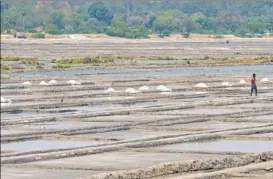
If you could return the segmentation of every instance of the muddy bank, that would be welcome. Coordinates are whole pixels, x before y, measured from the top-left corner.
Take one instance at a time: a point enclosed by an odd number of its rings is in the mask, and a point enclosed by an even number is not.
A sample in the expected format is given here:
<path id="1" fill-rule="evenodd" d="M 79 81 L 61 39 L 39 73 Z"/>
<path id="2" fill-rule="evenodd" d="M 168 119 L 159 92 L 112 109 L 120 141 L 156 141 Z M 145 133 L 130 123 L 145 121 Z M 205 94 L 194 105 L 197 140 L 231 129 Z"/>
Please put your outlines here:
<path id="1" fill-rule="evenodd" d="M 217 160 L 194 161 L 190 163 L 184 164 L 186 163 L 170 163 L 153 166 L 145 169 L 141 169 L 122 172 L 115 172 L 107 174 L 99 174 L 89 178 L 92 179 L 104 179 L 102 178 L 114 179 L 119 178 L 117 179 L 130 178 L 135 179 L 146 178 L 150 178 L 169 175 L 172 174 L 178 174 L 176 173 L 184 174 L 189 172 L 218 170 L 227 168 L 244 166 L 253 163 L 258 163 L 273 160 L 273 152 L 265 152 L 265 153 L 245 155 L 241 156 L 237 156 L 229 157 L 223 159 Z"/>

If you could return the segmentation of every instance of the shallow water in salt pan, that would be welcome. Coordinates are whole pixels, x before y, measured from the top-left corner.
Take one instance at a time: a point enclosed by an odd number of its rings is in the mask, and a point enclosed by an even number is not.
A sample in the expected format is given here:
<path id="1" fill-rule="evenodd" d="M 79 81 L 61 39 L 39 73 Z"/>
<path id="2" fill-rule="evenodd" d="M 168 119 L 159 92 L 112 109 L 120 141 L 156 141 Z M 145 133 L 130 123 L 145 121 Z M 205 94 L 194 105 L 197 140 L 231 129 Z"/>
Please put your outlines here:
<path id="1" fill-rule="evenodd" d="M 236 109 L 217 109 L 211 108 L 213 109 L 195 109 L 185 110 L 181 110 L 177 111 L 179 110 L 169 111 L 165 113 L 172 114 L 216 114 L 214 115 L 221 114 L 227 114 L 241 112 L 244 110 Z"/>
<path id="2" fill-rule="evenodd" d="M 273 65 L 268 64 L 266 65 L 241 65 L 233 66 L 232 68 L 229 66 L 225 66 L 203 67 L 192 67 L 174 68 L 166 70 L 160 69 L 162 70 L 143 70 L 127 68 L 128 69 L 109 69 L 89 70 L 91 69 L 83 70 L 72 70 L 46 71 L 42 71 L 19 73 L 13 73 L 13 75 L 28 76 L 35 76 L 58 75 L 84 75 L 82 74 L 89 75 L 101 75 L 99 74 L 107 75 L 124 76 L 125 74 L 129 74 L 132 76 L 179 76 L 200 75 L 204 74 L 208 75 L 221 74 L 228 74 L 236 72 L 249 71 L 251 71 L 256 70 L 254 71 L 273 69 Z"/>
<path id="3" fill-rule="evenodd" d="M 94 145 L 103 144 L 102 142 L 92 141 L 87 141 L 89 142 L 83 141 L 85 142 L 79 141 L 69 141 L 51 140 L 35 140 L 31 141 L 28 141 L 12 143 L 1 144 L 1 150 L 22 151 L 28 151 L 41 150 L 60 149 L 72 148 L 88 146 Z"/>
<path id="4" fill-rule="evenodd" d="M 246 140 L 228 140 L 222 139 L 224 140 L 207 141 L 201 142 L 185 143 L 172 145 L 168 145 L 159 147 L 156 148 L 159 149 L 165 149 L 173 151 L 180 150 L 189 150 L 208 151 L 217 151 L 221 152 L 225 151 L 232 152 L 258 152 L 269 151 L 273 151 L 273 141 L 266 141 Z"/>
<path id="5" fill-rule="evenodd" d="M 20 133 L 24 133 L 27 131 L 19 130 L 13 130 L 1 129 L 1 135 L 14 134 Z"/>

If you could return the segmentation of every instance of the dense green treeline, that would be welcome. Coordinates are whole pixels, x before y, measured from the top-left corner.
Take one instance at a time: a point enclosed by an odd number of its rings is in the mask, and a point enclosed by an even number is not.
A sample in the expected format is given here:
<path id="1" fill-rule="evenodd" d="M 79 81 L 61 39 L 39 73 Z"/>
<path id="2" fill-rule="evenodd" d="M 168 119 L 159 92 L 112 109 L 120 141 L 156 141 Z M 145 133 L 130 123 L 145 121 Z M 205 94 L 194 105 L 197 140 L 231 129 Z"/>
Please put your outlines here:
<path id="1" fill-rule="evenodd" d="M 55 34 L 90 33 L 105 33 L 109 35 L 131 38 L 146 38 L 150 34 L 155 33 L 161 36 L 167 36 L 173 33 L 180 33 L 187 37 L 192 33 L 217 34 L 215 35 L 228 34 L 233 34 L 239 36 L 246 36 L 250 37 L 255 35 L 262 36 L 273 32 L 273 0 L 257 0 L 253 1 L 249 0 L 162 0 L 158 1 L 138 0 L 100 0 L 96 1 L 92 0 L 61 0 L 57 1 L 29 0 L 20 1 L 16 0 L 7 0 L 1 2 L 1 32 L 8 32 L 12 30 L 30 32 L 34 32 L 38 30 L 46 33 Z M 43 37 L 41 33 L 36 37 Z"/>

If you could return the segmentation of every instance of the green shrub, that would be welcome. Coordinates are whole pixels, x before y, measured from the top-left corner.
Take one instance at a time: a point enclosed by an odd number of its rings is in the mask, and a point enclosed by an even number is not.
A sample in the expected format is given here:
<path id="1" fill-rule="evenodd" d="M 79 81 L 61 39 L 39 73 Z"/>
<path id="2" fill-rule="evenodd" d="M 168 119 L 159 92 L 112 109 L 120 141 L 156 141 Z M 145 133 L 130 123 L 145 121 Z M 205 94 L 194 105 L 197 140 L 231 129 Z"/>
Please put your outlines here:
<path id="1" fill-rule="evenodd" d="M 23 59 L 23 57 L 13 56 L 7 56 L 5 57 L 1 57 L 1 60 L 10 61 L 19 61 L 19 60 Z"/>
<path id="2" fill-rule="evenodd" d="M 161 38 L 166 37 L 169 37 L 171 34 L 171 32 L 167 30 L 164 31 L 159 34 L 160 39 Z"/>
<path id="3" fill-rule="evenodd" d="M 40 65 L 40 62 L 38 58 L 27 57 L 11 56 L 7 56 L 5 57 L 1 57 L 1 60 L 8 61 L 19 61 L 23 64 L 28 65 Z"/>
<path id="4" fill-rule="evenodd" d="M 177 58 L 170 57 L 166 56 L 168 57 L 159 57 L 155 59 L 160 60 L 165 60 L 166 61 L 177 60 Z"/>
<path id="5" fill-rule="evenodd" d="M 26 65 L 33 65 L 37 66 L 40 65 L 40 61 L 38 59 L 34 58 L 25 58 L 27 59 L 22 59 L 21 62 Z"/>
<path id="6" fill-rule="evenodd" d="M 190 33 L 188 32 L 184 32 L 186 33 L 183 33 L 184 38 L 189 38 L 190 37 Z"/>
<path id="7" fill-rule="evenodd" d="M 256 34 L 255 36 L 259 38 L 263 38 L 265 36 L 262 34 Z"/>
<path id="8" fill-rule="evenodd" d="M 209 56 L 205 56 L 203 59 L 203 60 L 207 60 L 211 58 Z"/>
<path id="9" fill-rule="evenodd" d="M 246 33 L 248 34 L 245 34 L 245 37 L 249 38 L 253 38 L 254 36 L 254 35 L 250 33 Z"/>
<path id="10" fill-rule="evenodd" d="M 58 64 L 52 67 L 55 69 L 67 69 L 73 67 L 69 64 Z"/>
<path id="11" fill-rule="evenodd" d="M 56 63 L 58 61 L 55 59 L 51 59 L 51 63 Z"/>
<path id="12" fill-rule="evenodd" d="M 221 39 L 225 37 L 222 35 L 215 35 L 214 38 L 217 39 Z"/>
<path id="13" fill-rule="evenodd" d="M 76 57 L 69 59 L 62 59 L 56 62 L 59 64 L 94 64 L 105 63 L 109 63 L 113 62 L 118 58 L 111 56 L 100 56 L 96 57 L 86 57 L 84 58 L 80 57 Z"/>
<path id="14" fill-rule="evenodd" d="M 36 68 L 39 69 L 44 69 L 44 67 L 40 65 L 37 65 Z"/>
<path id="15" fill-rule="evenodd" d="M 228 57 L 224 57 L 222 58 L 218 58 L 215 60 L 222 61 L 228 61 L 230 59 Z"/>
<path id="16" fill-rule="evenodd" d="M 78 58 L 74 57 L 76 58 L 66 59 L 62 59 L 57 61 L 58 64 L 76 64 L 83 63 L 83 58 Z"/>
<path id="17" fill-rule="evenodd" d="M 40 39 L 44 39 L 45 38 L 45 34 L 40 32 L 36 33 L 31 36 L 34 38 Z"/>
<path id="18" fill-rule="evenodd" d="M 108 56 L 100 56 L 96 57 L 92 57 L 94 58 L 88 57 L 82 59 L 82 63 L 87 64 L 96 64 L 105 63 L 109 63 L 113 62 L 117 59 L 116 57 Z"/>
<path id="19" fill-rule="evenodd" d="M 115 36 L 119 37 L 132 38 L 136 39 L 137 38 L 148 38 L 148 31 L 143 30 L 143 28 L 139 27 L 130 27 L 122 28 L 114 27 L 110 27 L 105 29 L 105 33 L 110 36 Z"/>
<path id="20" fill-rule="evenodd" d="M 59 35 L 63 32 L 55 25 L 50 25 L 46 27 L 46 32 L 53 35 Z"/>
<path id="21" fill-rule="evenodd" d="M 38 32 L 34 29 L 28 29 L 27 32 L 32 33 L 36 33 Z"/>
<path id="22" fill-rule="evenodd" d="M 93 59 L 94 60 L 90 62 L 97 63 L 110 63 L 115 61 L 115 57 L 109 56 L 102 56 L 100 57 L 96 57 Z"/>
<path id="23" fill-rule="evenodd" d="M 7 71 L 12 70 L 12 67 L 10 66 L 1 64 L 1 71 L 4 70 L 2 71 Z"/>

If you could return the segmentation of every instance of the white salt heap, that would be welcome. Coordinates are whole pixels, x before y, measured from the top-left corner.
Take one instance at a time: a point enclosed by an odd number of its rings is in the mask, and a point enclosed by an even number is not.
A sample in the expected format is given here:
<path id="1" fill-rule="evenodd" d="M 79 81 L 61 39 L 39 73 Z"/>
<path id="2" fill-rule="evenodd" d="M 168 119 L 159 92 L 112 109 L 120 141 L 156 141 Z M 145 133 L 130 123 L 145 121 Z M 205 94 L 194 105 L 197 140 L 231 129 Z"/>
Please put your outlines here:
<path id="1" fill-rule="evenodd" d="M 117 92 L 112 88 L 108 88 L 108 89 L 103 92 L 105 93 L 112 93 Z"/>
<path id="2" fill-rule="evenodd" d="M 139 88 L 139 91 L 143 92 L 148 91 L 149 91 L 149 87 L 145 86 L 143 86 Z"/>
<path id="3" fill-rule="evenodd" d="M 261 78 L 261 82 L 269 82 L 269 79 L 267 78 L 263 78 L 262 80 Z"/>
<path id="4" fill-rule="evenodd" d="M 124 91 L 127 93 L 133 93 L 131 94 L 135 93 L 138 93 L 140 91 L 138 91 L 133 88 L 128 88 Z"/>
<path id="5" fill-rule="evenodd" d="M 44 81 L 42 81 L 38 84 L 44 86 L 48 85 L 49 84 Z"/>
<path id="6" fill-rule="evenodd" d="M 8 99 L 5 99 L 2 95 L 1 97 L 1 103 L 10 103 L 12 101 Z"/>
<path id="7" fill-rule="evenodd" d="M 70 80 L 66 82 L 67 84 L 74 85 L 80 85 L 81 83 L 81 82 L 73 80 Z"/>
<path id="8" fill-rule="evenodd" d="M 198 92 L 194 92 L 197 94 L 207 94 L 207 92 L 203 92 L 202 91 Z"/>
<path id="9" fill-rule="evenodd" d="M 202 88 L 207 88 L 208 86 L 204 83 L 199 83 L 195 85 L 195 87 Z"/>
<path id="10" fill-rule="evenodd" d="M 246 81 L 242 79 L 242 81 L 241 79 L 239 83 L 242 84 L 246 84 Z"/>
<path id="11" fill-rule="evenodd" d="M 6 99 L 2 96 L 1 97 L 1 103 L 6 103 Z"/>
<path id="12" fill-rule="evenodd" d="M 28 81 L 27 81 L 23 83 L 24 86 L 28 86 L 32 85 L 32 83 Z"/>
<path id="13" fill-rule="evenodd" d="M 51 85 L 57 84 L 57 81 L 55 80 L 51 80 L 47 83 Z"/>
<path id="14" fill-rule="evenodd" d="M 163 85 L 160 85 L 155 88 L 158 90 L 164 92 L 169 92 L 173 90 L 169 88 L 167 88 L 167 87 Z"/>
<path id="15" fill-rule="evenodd" d="M 231 86 L 233 85 L 229 84 L 229 82 L 224 82 L 223 81 L 222 86 Z"/>

